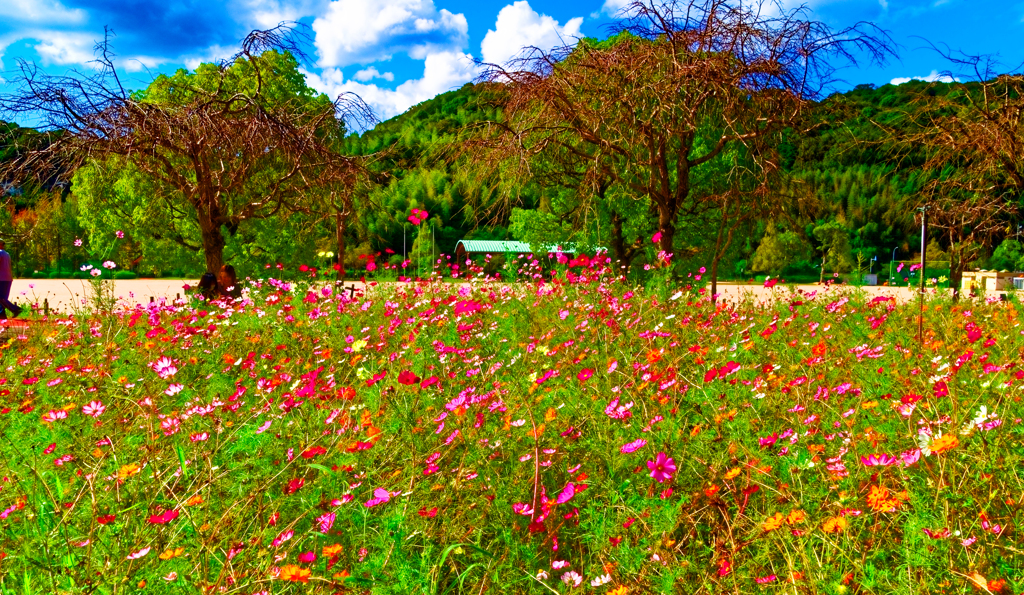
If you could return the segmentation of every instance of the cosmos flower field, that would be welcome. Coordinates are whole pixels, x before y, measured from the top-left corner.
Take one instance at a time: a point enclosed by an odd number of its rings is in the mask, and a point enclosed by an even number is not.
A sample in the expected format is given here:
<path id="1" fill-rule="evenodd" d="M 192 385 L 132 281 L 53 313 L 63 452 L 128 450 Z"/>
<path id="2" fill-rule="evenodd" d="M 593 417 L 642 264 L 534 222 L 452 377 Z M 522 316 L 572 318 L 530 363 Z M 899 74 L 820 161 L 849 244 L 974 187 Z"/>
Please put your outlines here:
<path id="1" fill-rule="evenodd" d="M 770 302 L 716 303 L 697 289 L 669 283 L 644 290 L 603 277 L 599 262 L 587 262 L 534 282 L 385 283 L 354 294 L 314 282 L 252 281 L 238 304 L 162 303 L 100 315 L 52 316 L 21 338 L 5 334 L 0 379 L 0 593 L 643 593 L 1019 593 L 1024 591 L 1024 553 L 1020 537 L 1024 475 L 1024 328 L 1017 304 L 928 299 L 923 344 L 917 340 L 917 306 L 835 289 L 802 295 L 777 286 Z"/>

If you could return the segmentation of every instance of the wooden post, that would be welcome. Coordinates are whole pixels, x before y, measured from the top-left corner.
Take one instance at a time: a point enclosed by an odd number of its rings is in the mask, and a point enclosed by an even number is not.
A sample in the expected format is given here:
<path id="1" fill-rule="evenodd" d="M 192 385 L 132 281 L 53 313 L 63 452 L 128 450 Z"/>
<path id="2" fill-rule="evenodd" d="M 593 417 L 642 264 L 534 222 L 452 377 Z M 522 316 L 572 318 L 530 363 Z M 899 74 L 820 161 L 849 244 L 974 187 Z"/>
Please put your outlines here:
<path id="1" fill-rule="evenodd" d="M 48 317 L 49 315 L 49 308 L 48 299 L 44 299 L 43 307 L 44 317 Z"/>
<path id="2" fill-rule="evenodd" d="M 350 299 L 354 299 L 354 294 L 356 290 L 356 288 L 353 283 L 353 285 L 351 285 L 347 288 L 350 292 Z"/>
<path id="3" fill-rule="evenodd" d="M 153 304 L 155 300 L 154 296 L 150 296 L 149 299 L 149 303 Z"/>

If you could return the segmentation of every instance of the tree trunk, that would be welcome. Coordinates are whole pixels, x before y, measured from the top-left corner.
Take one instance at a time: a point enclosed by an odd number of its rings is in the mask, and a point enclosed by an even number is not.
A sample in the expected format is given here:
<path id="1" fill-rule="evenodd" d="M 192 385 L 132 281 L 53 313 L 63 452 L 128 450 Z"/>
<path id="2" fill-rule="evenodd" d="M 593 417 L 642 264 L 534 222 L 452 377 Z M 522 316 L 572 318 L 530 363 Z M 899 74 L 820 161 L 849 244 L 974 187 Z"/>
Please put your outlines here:
<path id="1" fill-rule="evenodd" d="M 346 227 L 346 220 L 340 208 L 336 208 L 336 237 L 338 262 L 339 266 L 336 277 L 337 281 L 343 283 L 345 279 L 345 242 L 344 235 Z"/>
<path id="2" fill-rule="evenodd" d="M 632 261 L 636 254 L 637 246 L 626 246 L 622 230 L 623 219 L 618 213 L 612 212 L 612 235 L 611 239 L 612 249 L 617 263 L 620 268 L 616 274 L 624 276 L 628 273 Z"/>
<path id="3" fill-rule="evenodd" d="M 199 219 L 203 249 L 206 263 L 207 272 L 218 273 L 224 264 L 223 257 L 223 253 L 226 243 L 220 228 L 219 221 L 213 220 L 207 216 L 200 215 Z"/>
<path id="4" fill-rule="evenodd" d="M 674 238 L 676 231 L 675 220 L 676 212 L 668 205 L 658 204 L 659 225 L 658 230 L 661 234 L 659 245 L 659 249 L 668 255 L 674 253 Z"/>
<path id="5" fill-rule="evenodd" d="M 961 289 L 963 274 L 965 267 L 965 262 L 962 252 L 956 249 L 955 244 L 951 243 L 950 250 L 950 286 L 952 290 L 952 299 L 954 303 L 958 302 L 961 296 Z"/>

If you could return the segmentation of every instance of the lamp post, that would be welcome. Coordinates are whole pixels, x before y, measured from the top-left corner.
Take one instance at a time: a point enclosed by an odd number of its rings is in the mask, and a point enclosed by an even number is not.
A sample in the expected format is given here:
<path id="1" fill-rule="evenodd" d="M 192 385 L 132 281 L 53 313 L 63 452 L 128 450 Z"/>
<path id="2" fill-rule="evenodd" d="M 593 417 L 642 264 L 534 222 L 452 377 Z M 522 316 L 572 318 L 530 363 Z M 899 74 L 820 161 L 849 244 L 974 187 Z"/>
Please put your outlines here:
<path id="1" fill-rule="evenodd" d="M 893 271 L 892 269 L 895 256 L 895 253 L 899 246 L 893 248 L 892 256 L 890 262 L 890 266 L 889 283 L 891 287 L 893 284 Z"/>
<path id="2" fill-rule="evenodd" d="M 920 272 L 921 276 L 920 293 L 919 324 L 919 343 L 923 343 L 923 315 L 925 290 L 926 264 L 926 254 L 927 216 L 929 207 L 926 205 L 918 209 L 921 214 L 921 263 Z"/>

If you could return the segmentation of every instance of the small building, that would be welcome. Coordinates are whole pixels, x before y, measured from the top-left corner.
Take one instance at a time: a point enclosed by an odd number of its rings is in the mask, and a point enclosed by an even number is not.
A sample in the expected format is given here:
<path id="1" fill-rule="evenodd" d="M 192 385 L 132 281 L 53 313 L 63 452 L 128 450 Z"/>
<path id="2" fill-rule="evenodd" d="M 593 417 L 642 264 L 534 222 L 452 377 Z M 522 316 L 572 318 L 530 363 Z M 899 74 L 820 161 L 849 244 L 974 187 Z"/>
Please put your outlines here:
<path id="1" fill-rule="evenodd" d="M 961 284 L 961 292 L 970 293 L 974 291 L 1005 291 L 1014 287 L 1014 278 L 1022 276 L 1018 273 L 1014 273 L 1006 271 L 996 271 L 981 270 L 977 271 L 967 271 L 963 272 Z"/>
<path id="2" fill-rule="evenodd" d="M 468 240 L 461 240 L 456 244 L 455 255 L 459 263 L 465 262 L 469 255 L 480 254 L 529 254 L 534 253 L 529 243 L 517 241 Z M 547 253 L 556 253 L 560 252 L 569 256 L 575 251 L 552 245 L 547 247 Z"/>

